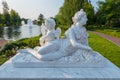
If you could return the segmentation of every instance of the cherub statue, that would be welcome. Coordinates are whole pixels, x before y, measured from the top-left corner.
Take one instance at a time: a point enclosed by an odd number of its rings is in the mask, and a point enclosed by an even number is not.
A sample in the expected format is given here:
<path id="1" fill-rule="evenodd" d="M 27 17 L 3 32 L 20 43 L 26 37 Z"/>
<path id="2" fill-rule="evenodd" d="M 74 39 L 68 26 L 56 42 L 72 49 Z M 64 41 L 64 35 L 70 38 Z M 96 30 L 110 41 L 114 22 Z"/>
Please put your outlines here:
<path id="1" fill-rule="evenodd" d="M 24 61 L 28 63 L 29 60 L 31 63 L 33 59 L 33 63 L 39 62 L 38 65 L 40 62 L 40 67 L 42 62 L 43 66 L 45 62 L 46 67 L 47 66 L 55 64 L 56 66 L 57 66 L 65 64 L 77 63 L 84 66 L 85 65 L 88 63 L 88 65 L 91 64 L 94 66 L 97 62 L 99 67 L 99 63 L 103 63 L 104 60 L 99 56 L 97 52 L 94 51 L 89 47 L 88 42 L 88 34 L 85 27 L 83 26 L 85 25 L 87 21 L 87 17 L 86 14 L 82 8 L 80 11 L 76 12 L 72 19 L 73 21 L 73 23 L 69 29 L 65 32 L 66 38 L 62 39 L 59 39 L 61 33 L 61 29 L 59 28 L 55 29 L 55 27 L 56 23 L 55 23 L 54 19 L 48 18 L 49 19 L 45 19 L 45 23 L 44 24 L 43 23 L 41 28 L 42 36 L 40 39 L 40 45 L 42 46 L 36 47 L 35 48 L 35 49 L 28 48 L 23 51 L 19 52 L 22 53 L 24 53 L 24 51 L 27 51 L 27 54 L 24 55 L 24 54 L 19 57 L 23 56 L 22 57 L 20 60 L 22 59 L 24 63 Z M 34 60 L 37 59 L 39 60 Z M 58 62 L 58 65 L 56 65 L 57 64 Z M 81 62 L 82 64 L 80 64 Z"/>
<path id="2" fill-rule="evenodd" d="M 59 44 L 57 43 L 57 39 L 58 41 L 61 34 L 61 29 L 59 28 L 58 27 L 55 31 L 55 26 L 56 24 L 54 20 L 55 19 L 49 18 L 47 19 L 45 19 L 45 24 L 42 24 L 41 29 L 42 37 L 38 40 L 40 40 L 40 43 L 41 47 L 38 46 L 33 49 L 29 48 L 26 50 L 29 52 L 33 55 L 39 59 L 41 56 L 39 55 L 44 55 L 50 52 L 51 52 L 55 51 L 59 49 Z"/>
<path id="3" fill-rule="evenodd" d="M 41 29 L 42 37 L 40 39 L 40 44 L 41 46 L 45 45 L 46 42 L 52 41 L 56 39 L 59 39 L 61 33 L 61 29 L 59 28 L 58 27 L 55 31 L 55 26 L 56 24 L 54 20 L 50 18 L 45 20 L 45 24 L 42 24 Z"/>

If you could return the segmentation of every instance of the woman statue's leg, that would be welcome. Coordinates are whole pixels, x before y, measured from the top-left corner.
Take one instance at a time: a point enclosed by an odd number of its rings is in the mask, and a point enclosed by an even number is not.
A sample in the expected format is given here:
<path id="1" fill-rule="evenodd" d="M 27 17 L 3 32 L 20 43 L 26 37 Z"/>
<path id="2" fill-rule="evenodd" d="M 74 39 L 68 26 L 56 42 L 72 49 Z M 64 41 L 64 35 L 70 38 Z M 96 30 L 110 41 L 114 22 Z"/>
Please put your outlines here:
<path id="1" fill-rule="evenodd" d="M 57 43 L 50 43 L 46 44 L 46 45 L 41 47 L 38 51 L 39 54 L 41 55 L 45 55 L 45 54 L 57 51 L 59 48 L 59 44 Z"/>

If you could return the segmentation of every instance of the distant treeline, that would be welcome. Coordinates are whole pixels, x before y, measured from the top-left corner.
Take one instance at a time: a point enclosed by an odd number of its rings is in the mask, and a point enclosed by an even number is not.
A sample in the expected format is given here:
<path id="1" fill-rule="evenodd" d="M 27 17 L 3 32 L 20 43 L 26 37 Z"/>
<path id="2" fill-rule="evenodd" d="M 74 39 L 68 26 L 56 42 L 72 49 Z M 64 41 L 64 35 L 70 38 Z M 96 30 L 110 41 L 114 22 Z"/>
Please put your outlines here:
<path id="1" fill-rule="evenodd" d="M 17 26 L 21 25 L 21 19 L 19 15 L 16 11 L 12 9 L 10 12 L 11 13 L 5 13 L 1 14 L 0 12 L 0 27 L 3 26 Z"/>
<path id="2" fill-rule="evenodd" d="M 2 1 L 3 11 L 3 13 L 0 13 L 0 27 L 3 26 L 3 27 L 6 26 L 19 26 L 21 23 L 21 19 L 19 15 L 16 11 L 12 9 L 9 11 L 9 9 L 8 5 L 6 1 Z"/>
<path id="3" fill-rule="evenodd" d="M 95 12 L 94 8 L 93 5 L 92 5 L 90 0 L 64 0 L 64 4 L 63 5 L 59 10 L 58 14 L 56 15 L 54 19 L 55 19 L 58 27 L 60 27 L 64 30 L 68 29 L 72 23 L 72 18 L 76 12 L 82 8 L 86 11 L 88 19 L 87 26 L 93 25 L 105 27 L 120 27 L 120 0 L 109 0 L 99 1 L 95 4 L 98 4 L 98 7 Z M 17 26 L 21 25 L 21 21 L 25 21 L 25 23 L 27 23 L 27 19 L 23 18 L 20 17 L 18 13 L 14 10 L 12 8 L 9 12 L 9 8 L 8 5 L 6 1 L 3 1 L 2 3 L 3 9 L 3 13 L 0 13 L 0 27 L 3 26 Z M 44 16 L 45 15 L 41 14 L 39 15 L 37 20 L 34 20 L 34 24 L 41 25 L 44 20 Z"/>
<path id="4" fill-rule="evenodd" d="M 64 0 L 64 4 L 63 5 L 59 10 L 58 14 L 55 17 L 57 24 L 57 26 L 62 28 L 63 30 L 63 31 L 69 28 L 72 23 L 72 18 L 76 12 L 82 8 L 86 11 L 88 19 L 87 26 L 91 26 L 91 25 L 93 26 L 104 27 L 102 28 L 107 27 L 119 27 L 120 29 L 120 5 L 119 7 L 120 3 L 120 0 L 111 0 L 99 1 L 95 4 L 98 4 L 98 7 L 96 11 L 94 9 L 93 5 L 92 5 L 90 0 Z"/>
<path id="5" fill-rule="evenodd" d="M 6 1 L 2 1 L 2 2 L 3 10 L 2 8 L 3 12 L 4 13 L 0 13 L 0 27 L 10 26 L 14 27 L 15 26 L 20 26 L 21 25 L 21 21 L 24 21 L 26 24 L 28 19 L 22 18 L 19 16 L 18 12 L 14 11 L 16 10 L 10 9 L 10 11 L 8 5 Z M 43 21 L 44 17 L 43 14 L 40 14 L 38 17 L 38 19 L 33 21 L 35 23 L 33 24 L 41 25 Z"/>

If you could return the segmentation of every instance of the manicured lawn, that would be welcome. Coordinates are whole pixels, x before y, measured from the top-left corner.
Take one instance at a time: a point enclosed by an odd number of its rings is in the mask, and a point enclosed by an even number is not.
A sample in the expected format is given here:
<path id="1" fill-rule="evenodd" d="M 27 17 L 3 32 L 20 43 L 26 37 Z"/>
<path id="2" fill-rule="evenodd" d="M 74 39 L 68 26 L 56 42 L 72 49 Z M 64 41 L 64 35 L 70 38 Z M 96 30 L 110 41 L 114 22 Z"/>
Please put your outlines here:
<path id="1" fill-rule="evenodd" d="M 120 67 L 120 47 L 117 46 L 111 42 L 95 34 L 89 32 L 89 44 L 93 49 L 93 50 L 97 51 L 102 54 L 102 55 L 108 59 L 112 62 L 119 67 Z"/>

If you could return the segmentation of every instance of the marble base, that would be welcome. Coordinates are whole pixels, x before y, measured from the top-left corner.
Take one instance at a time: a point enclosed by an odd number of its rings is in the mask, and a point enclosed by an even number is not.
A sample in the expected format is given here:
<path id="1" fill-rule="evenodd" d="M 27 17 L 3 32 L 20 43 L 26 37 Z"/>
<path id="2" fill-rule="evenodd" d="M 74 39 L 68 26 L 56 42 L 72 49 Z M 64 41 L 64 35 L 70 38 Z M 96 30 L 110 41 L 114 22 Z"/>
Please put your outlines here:
<path id="1" fill-rule="evenodd" d="M 106 63 L 106 62 L 105 58 L 101 55 L 99 53 L 95 52 L 91 54 L 92 53 L 88 53 L 84 52 L 86 53 L 78 51 L 72 55 L 63 57 L 57 60 L 53 61 L 43 61 L 39 60 L 29 53 L 18 53 L 14 58 L 12 61 L 14 67 L 21 68 L 81 68 L 79 67 L 84 68 L 91 68 L 89 67 L 94 68 L 92 67 L 96 68 L 101 67 L 105 67 Z"/>
<path id="2" fill-rule="evenodd" d="M 16 58 L 14 57 L 13 57 L 1 66 L 0 67 L 0 80 L 120 80 L 120 69 L 118 68 L 113 64 L 106 59 L 106 63 L 105 67 L 97 68 L 78 68 L 80 67 L 74 68 L 15 68 L 12 63 L 12 59 Z"/>

